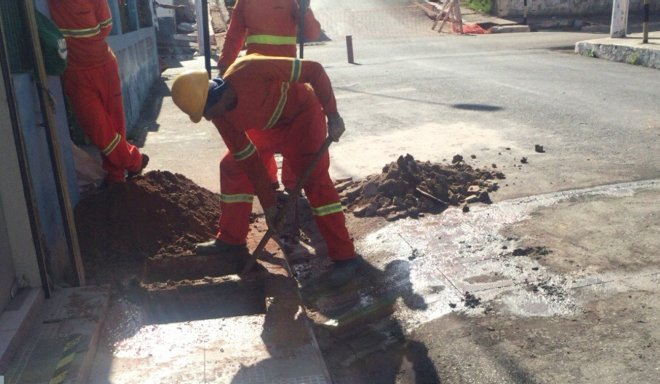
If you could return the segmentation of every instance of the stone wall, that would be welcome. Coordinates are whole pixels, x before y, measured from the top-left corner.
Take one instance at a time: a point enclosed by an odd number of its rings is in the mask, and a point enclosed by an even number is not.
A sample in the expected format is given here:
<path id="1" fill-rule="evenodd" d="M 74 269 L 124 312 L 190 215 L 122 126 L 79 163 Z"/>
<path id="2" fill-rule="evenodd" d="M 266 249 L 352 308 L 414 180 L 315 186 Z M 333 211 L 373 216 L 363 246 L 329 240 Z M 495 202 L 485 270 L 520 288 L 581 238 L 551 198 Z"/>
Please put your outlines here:
<path id="1" fill-rule="evenodd" d="M 569 16 L 597 14 L 608 14 L 612 12 L 613 0 L 527 0 L 528 12 L 528 17 L 541 16 Z M 523 17 L 524 0 L 492 0 L 493 4 L 492 13 L 500 17 Z M 641 12 L 643 9 L 644 0 L 630 0 L 630 12 Z M 650 6 L 652 15 L 660 13 L 660 0 L 652 0 Z"/>

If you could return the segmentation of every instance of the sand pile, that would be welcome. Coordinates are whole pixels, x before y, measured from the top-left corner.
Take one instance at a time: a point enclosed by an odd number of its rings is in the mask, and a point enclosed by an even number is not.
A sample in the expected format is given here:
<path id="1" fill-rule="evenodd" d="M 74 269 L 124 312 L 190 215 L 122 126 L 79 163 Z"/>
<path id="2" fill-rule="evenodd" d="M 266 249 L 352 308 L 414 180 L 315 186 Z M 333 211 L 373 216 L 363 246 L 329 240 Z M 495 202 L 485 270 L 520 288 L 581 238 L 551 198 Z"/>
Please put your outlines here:
<path id="1" fill-rule="evenodd" d="M 505 179 L 504 174 L 494 169 L 489 170 L 474 168 L 467 164 L 461 155 L 454 156 L 451 164 L 439 164 L 418 161 L 408 154 L 400 157 L 396 161 L 384 166 L 381 174 L 371 175 L 360 181 L 346 180 L 336 186 L 342 197 L 342 202 L 356 217 L 368 217 L 381 216 L 391 221 L 407 217 L 415 218 L 427 213 L 439 213 L 451 205 L 455 206 L 479 202 L 491 203 L 489 193 L 498 190 L 497 180 Z"/>

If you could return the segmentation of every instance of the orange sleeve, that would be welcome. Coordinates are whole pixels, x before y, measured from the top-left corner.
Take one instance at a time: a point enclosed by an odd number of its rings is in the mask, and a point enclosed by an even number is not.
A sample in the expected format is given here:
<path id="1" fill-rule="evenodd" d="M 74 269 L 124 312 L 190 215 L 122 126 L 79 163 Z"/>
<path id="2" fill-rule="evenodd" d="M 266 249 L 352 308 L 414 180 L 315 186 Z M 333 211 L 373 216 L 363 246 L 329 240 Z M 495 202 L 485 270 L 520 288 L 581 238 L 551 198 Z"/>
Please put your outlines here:
<path id="1" fill-rule="evenodd" d="M 112 29 L 112 16 L 107 0 L 95 0 L 95 12 L 97 20 L 101 28 L 101 32 L 100 33 L 103 38 L 109 35 Z"/>
<path id="2" fill-rule="evenodd" d="M 305 14 L 304 21 L 304 25 L 305 41 L 315 41 L 319 39 L 321 31 L 321 27 L 319 21 L 315 17 L 311 9 L 309 7 Z M 299 20 L 298 16 L 295 20 Z"/>
<path id="3" fill-rule="evenodd" d="M 241 168 L 245 172 L 253 186 L 261 205 L 265 209 L 275 206 L 277 202 L 268 173 L 255 146 L 249 138 L 246 132 L 236 128 L 225 119 L 220 118 L 213 121 L 230 152 Z"/>
<path id="4" fill-rule="evenodd" d="M 247 35 L 247 29 L 245 23 L 244 7 L 243 5 L 244 1 L 237 0 L 231 18 L 230 24 L 227 31 L 221 53 L 218 62 L 218 68 L 226 68 L 232 64 L 235 61 L 243 46 Z"/>
<path id="5" fill-rule="evenodd" d="M 311 84 L 318 99 L 326 115 L 337 112 L 337 106 L 335 97 L 331 82 L 326 72 L 321 64 L 315 61 L 299 60 L 302 64 L 302 68 L 300 76 L 297 80 L 298 82 Z"/>

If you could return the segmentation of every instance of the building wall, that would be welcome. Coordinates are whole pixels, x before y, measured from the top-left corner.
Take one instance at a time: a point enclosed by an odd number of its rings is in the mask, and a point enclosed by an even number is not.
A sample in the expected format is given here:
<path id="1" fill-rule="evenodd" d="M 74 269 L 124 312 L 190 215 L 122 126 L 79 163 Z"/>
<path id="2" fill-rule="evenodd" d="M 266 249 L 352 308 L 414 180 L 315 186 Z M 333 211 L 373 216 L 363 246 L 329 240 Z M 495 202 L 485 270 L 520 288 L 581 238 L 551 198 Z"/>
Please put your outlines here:
<path id="1" fill-rule="evenodd" d="M 106 40 L 116 55 L 120 70 L 120 76 L 122 80 L 122 92 L 126 119 L 127 133 L 129 137 L 136 131 L 142 105 L 148 96 L 151 85 L 157 80 L 160 74 L 156 38 L 156 31 L 154 26 L 140 26 L 137 17 L 137 12 L 129 12 L 128 25 L 122 33 L 120 13 L 117 1 L 109 1 L 110 8 L 113 16 L 113 33 Z M 131 8 L 136 6 L 135 0 L 126 2 Z"/>
<path id="2" fill-rule="evenodd" d="M 120 69 L 120 74 L 122 81 L 122 91 L 126 120 L 127 132 L 128 136 L 138 129 L 136 125 L 139 119 L 141 108 L 149 94 L 150 88 L 160 74 L 158 59 L 155 31 L 153 27 L 149 27 L 120 35 L 110 36 L 107 40 L 116 55 Z"/>
<path id="3" fill-rule="evenodd" d="M 527 0 L 528 12 L 528 16 L 573 16 L 595 14 L 607 14 L 612 12 L 613 0 Z M 496 15 L 502 17 L 519 17 L 523 16 L 524 4 L 524 0 L 493 0 L 493 5 L 492 12 Z M 637 10 L 641 12 L 643 8 L 644 0 L 630 0 L 630 11 Z M 652 12 L 656 12 L 660 11 L 660 1 L 651 1 L 651 8 Z"/>
<path id="4" fill-rule="evenodd" d="M 40 231 L 48 257 L 51 277 L 56 281 L 68 280 L 71 276 L 67 276 L 70 270 L 68 257 L 69 253 L 66 240 L 66 236 L 56 185 L 45 128 L 43 126 L 37 93 L 30 73 L 12 74 L 12 81 L 18 114 L 19 122 L 24 140 L 30 176 L 33 187 L 41 225 Z M 70 149 L 69 138 L 69 133 L 66 125 L 57 124 L 56 130 L 61 147 Z M 75 171 L 72 178 L 75 180 Z M 67 178 L 71 179 L 70 173 Z"/>

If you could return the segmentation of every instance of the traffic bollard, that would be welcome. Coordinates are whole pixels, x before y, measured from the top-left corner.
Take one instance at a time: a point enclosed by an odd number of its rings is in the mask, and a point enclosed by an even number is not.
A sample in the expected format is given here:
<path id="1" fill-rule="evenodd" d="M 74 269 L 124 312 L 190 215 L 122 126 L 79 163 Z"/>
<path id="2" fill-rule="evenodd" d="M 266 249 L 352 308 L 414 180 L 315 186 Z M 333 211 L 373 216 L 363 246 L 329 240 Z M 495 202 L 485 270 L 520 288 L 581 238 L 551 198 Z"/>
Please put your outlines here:
<path id="1" fill-rule="evenodd" d="M 351 35 L 347 35 L 346 37 L 346 41 L 348 57 L 348 63 L 354 64 L 353 46 L 352 41 L 352 37 Z"/>

